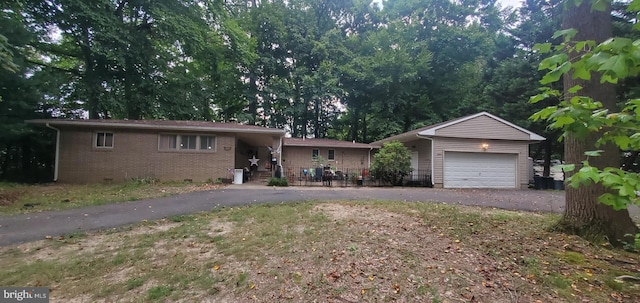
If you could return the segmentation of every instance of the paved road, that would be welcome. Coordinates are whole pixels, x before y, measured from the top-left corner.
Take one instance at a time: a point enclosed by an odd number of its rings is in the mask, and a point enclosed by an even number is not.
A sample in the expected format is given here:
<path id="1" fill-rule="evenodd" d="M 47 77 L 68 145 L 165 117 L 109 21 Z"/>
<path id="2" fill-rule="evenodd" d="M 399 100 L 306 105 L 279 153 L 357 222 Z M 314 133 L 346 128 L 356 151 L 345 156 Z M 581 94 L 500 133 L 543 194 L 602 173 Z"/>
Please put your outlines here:
<path id="1" fill-rule="evenodd" d="M 0 246 L 27 242 L 42 239 L 48 235 L 53 237 L 75 232 L 104 229 L 136 223 L 146 220 L 155 220 L 176 215 L 187 214 L 211 210 L 218 207 L 226 207 L 259 203 L 274 203 L 304 200 L 359 200 L 376 199 L 402 201 L 427 201 L 454 204 L 486 206 L 506 209 L 547 212 L 562 212 L 564 207 L 564 193 L 551 191 L 517 190 L 459 190 L 416 188 L 303 188 L 299 187 L 277 188 L 246 184 L 244 185 L 231 185 L 223 189 L 183 194 L 170 197 L 59 211 L 51 211 L 12 216 L 0 216 Z"/>

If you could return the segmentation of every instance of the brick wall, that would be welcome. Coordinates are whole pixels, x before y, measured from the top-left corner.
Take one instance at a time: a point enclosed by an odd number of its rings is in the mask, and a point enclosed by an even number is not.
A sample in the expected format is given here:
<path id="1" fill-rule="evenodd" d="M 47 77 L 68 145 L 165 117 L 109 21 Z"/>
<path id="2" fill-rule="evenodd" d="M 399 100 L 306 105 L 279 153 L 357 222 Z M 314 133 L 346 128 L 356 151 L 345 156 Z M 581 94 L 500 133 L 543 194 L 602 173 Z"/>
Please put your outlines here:
<path id="1" fill-rule="evenodd" d="M 234 168 L 235 136 L 223 134 L 197 133 L 190 132 L 185 134 L 204 135 L 216 135 L 216 146 L 215 151 L 160 151 L 158 147 L 158 140 L 159 132 L 139 130 L 134 131 L 115 129 L 89 129 L 61 128 L 60 144 L 59 171 L 58 181 L 70 183 L 84 183 L 101 182 L 106 180 L 123 181 L 133 178 L 156 178 L 163 181 L 175 180 L 180 181 L 187 179 L 195 181 L 206 181 L 207 179 L 232 178 L 228 170 Z M 95 134 L 99 131 L 110 132 L 114 134 L 113 148 L 95 148 Z M 176 134 L 180 132 L 170 132 Z"/>

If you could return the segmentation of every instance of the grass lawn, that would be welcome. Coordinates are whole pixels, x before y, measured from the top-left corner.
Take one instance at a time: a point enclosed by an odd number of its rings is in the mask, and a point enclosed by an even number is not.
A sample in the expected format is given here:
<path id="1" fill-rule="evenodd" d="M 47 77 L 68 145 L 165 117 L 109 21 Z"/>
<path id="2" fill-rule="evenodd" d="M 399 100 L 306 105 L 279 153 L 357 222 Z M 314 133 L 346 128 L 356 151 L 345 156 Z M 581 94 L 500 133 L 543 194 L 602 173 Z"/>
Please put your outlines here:
<path id="1" fill-rule="evenodd" d="M 158 182 L 148 179 L 139 179 L 124 183 L 104 183 L 81 185 L 64 184 L 32 185 L 26 185 L 11 183 L 0 183 L 0 214 L 13 214 L 35 212 L 50 210 L 58 210 L 122 202 L 161 197 L 199 190 L 209 190 L 217 188 L 222 185 L 208 183 Z"/>
<path id="2" fill-rule="evenodd" d="M 213 212 L 174 217 L 124 228 L 85 234 L 72 234 L 65 237 L 0 248 L 0 285 L 51 287 L 51 302 L 444 302 L 640 302 L 640 289 L 638 284 L 616 280 L 621 275 L 639 275 L 638 254 L 587 243 L 579 238 L 545 231 L 557 218 L 557 214 L 541 214 L 439 204 L 386 201 L 347 201 L 311 202 L 261 205 L 221 209 Z"/>

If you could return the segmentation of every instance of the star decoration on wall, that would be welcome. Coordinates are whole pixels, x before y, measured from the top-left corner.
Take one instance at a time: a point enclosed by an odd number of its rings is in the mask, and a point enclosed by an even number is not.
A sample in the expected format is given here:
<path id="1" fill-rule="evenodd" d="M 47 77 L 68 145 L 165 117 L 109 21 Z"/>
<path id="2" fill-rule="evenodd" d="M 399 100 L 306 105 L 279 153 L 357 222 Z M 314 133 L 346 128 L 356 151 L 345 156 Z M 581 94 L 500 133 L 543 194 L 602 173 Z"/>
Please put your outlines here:
<path id="1" fill-rule="evenodd" d="M 261 159 L 257 159 L 254 154 L 251 159 L 249 159 L 247 160 L 251 162 L 250 166 L 258 166 L 258 161 Z"/>

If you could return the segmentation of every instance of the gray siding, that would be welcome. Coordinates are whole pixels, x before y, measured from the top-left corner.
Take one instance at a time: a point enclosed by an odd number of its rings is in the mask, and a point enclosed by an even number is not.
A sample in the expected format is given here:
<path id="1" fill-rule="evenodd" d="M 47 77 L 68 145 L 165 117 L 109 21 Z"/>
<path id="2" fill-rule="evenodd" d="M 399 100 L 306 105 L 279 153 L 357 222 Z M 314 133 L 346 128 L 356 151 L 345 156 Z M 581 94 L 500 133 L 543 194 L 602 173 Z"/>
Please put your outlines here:
<path id="1" fill-rule="evenodd" d="M 493 139 L 512 140 L 529 140 L 530 136 L 526 133 L 492 118 L 487 116 L 480 116 L 436 130 L 435 136 L 462 138 Z"/>
<path id="2" fill-rule="evenodd" d="M 431 170 L 431 141 L 427 139 L 419 139 L 402 143 L 411 151 L 418 151 L 418 170 L 422 171 L 422 172 Z"/>
<path id="3" fill-rule="evenodd" d="M 469 139 L 449 138 L 434 138 L 434 155 L 433 182 L 436 187 L 442 187 L 443 183 L 443 175 L 444 157 L 445 151 L 472 152 L 485 152 L 482 148 L 482 143 L 487 143 L 489 146 L 486 152 L 495 153 L 515 154 L 518 156 L 517 167 L 517 180 L 516 184 L 519 184 L 520 188 L 528 188 L 528 153 L 529 147 L 528 142 L 524 141 L 494 140 Z"/>

